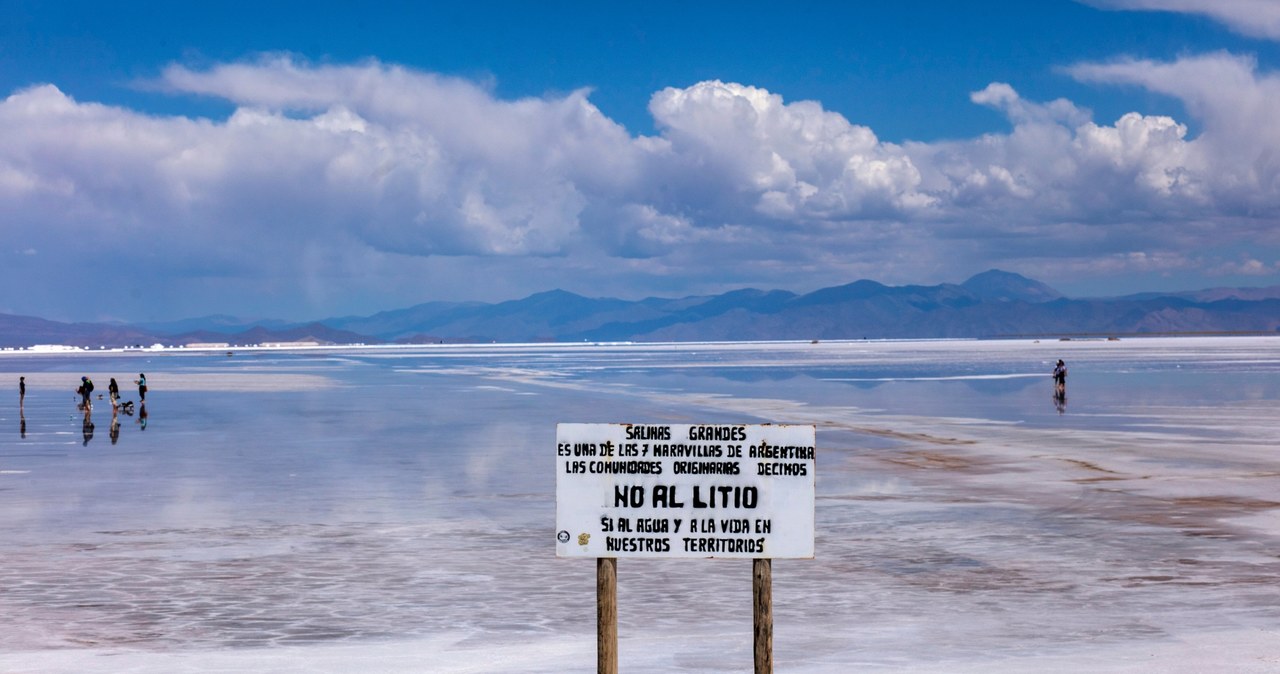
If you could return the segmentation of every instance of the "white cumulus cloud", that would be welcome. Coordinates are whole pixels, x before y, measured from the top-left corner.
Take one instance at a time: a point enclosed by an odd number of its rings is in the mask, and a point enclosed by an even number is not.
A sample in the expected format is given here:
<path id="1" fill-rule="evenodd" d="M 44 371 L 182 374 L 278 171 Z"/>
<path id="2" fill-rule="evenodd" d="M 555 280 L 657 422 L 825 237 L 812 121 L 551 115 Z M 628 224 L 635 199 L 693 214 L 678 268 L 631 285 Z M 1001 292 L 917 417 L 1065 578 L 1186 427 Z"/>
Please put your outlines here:
<path id="1" fill-rule="evenodd" d="M 1214 209 L 1229 212 L 1277 213 L 1280 201 L 1280 130 L 1274 122 L 1280 115 L 1280 77 L 1273 73 L 1259 73 L 1255 59 L 1223 53 L 1215 53 L 1183 58 L 1169 62 L 1129 59 L 1105 63 L 1086 63 L 1071 67 L 1068 72 L 1080 80 L 1097 83 L 1134 85 L 1179 99 L 1203 125 L 1203 132 L 1191 145 L 1193 152 L 1187 159 L 1186 180 L 1196 181 L 1211 198 Z"/>
<path id="2" fill-rule="evenodd" d="M 1238 263 L 1238 245 L 1280 247 L 1274 223 L 1280 207 L 1280 83 L 1249 58 L 1213 53 L 1165 62 L 1134 60 L 1077 64 L 1067 71 L 1083 82 L 1136 86 L 1181 99 L 1198 125 L 1193 138 L 1185 120 L 1134 111 L 1106 121 L 1068 100 L 1030 101 L 1008 83 L 992 83 L 970 97 L 1007 117 L 1011 131 L 936 143 L 892 143 L 815 101 L 792 101 L 760 87 L 714 80 L 659 90 L 649 101 L 657 135 L 633 136 L 591 104 L 589 90 L 506 101 L 483 84 L 380 63 L 314 65 L 277 55 L 201 69 L 172 65 L 151 86 L 175 94 L 213 97 L 236 106 L 225 120 L 159 115 L 71 98 L 51 83 L 18 90 L 0 102 L 0 249 L 42 253 L 10 256 L 0 270 L 0 283 L 25 283 L 30 310 L 72 296 L 82 311 L 134 313 L 195 305 L 219 311 L 296 306 L 295 315 L 387 308 L 444 296 L 529 292 L 559 286 L 595 294 L 633 294 L 669 287 L 716 290 L 735 285 L 794 288 L 843 283 L 855 275 L 894 281 L 956 280 L 992 265 L 1066 277 L 1085 268 L 1111 273 L 1234 265 L 1241 275 L 1270 268 Z M 83 284 L 86 273 L 104 273 L 118 284 Z"/>
<path id="3" fill-rule="evenodd" d="M 684 89 L 668 88 L 655 94 L 649 106 L 664 139 L 670 143 L 671 166 L 684 181 L 714 192 L 715 198 L 734 197 L 725 209 L 729 214 L 745 207 L 767 217 L 799 222 L 890 215 L 906 216 L 930 208 L 933 199 L 919 190 L 921 175 L 902 147 L 880 141 L 869 128 L 857 125 L 811 101 L 785 103 L 781 95 L 741 84 L 707 81 Z"/>
<path id="4" fill-rule="evenodd" d="M 1161 11 L 1203 15 L 1224 24 L 1235 31 L 1248 36 L 1275 40 L 1280 39 L 1280 4 L 1272 0 L 1086 0 L 1092 5 L 1103 8 L 1123 10 Z"/>

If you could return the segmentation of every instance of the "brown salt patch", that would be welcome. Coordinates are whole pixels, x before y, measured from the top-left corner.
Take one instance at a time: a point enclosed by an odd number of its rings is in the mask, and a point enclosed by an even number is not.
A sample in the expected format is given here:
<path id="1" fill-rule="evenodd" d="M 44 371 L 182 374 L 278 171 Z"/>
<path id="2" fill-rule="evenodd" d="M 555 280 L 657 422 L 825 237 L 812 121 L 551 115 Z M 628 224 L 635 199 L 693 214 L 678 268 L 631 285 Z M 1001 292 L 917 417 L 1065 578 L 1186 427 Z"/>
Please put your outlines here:
<path id="1" fill-rule="evenodd" d="M 1170 503 L 1179 508 L 1186 508 L 1224 510 L 1235 512 L 1240 511 L 1257 511 L 1280 508 L 1280 502 L 1260 499 L 1253 499 L 1245 497 L 1231 496 L 1205 496 L 1201 497 L 1183 497 L 1171 499 Z"/>
<path id="2" fill-rule="evenodd" d="M 850 495 L 827 495 L 814 497 L 820 500 L 839 501 L 865 501 L 869 502 L 882 501 L 886 501 L 908 500 L 909 497 L 898 495 L 877 494 L 865 495 L 854 494 Z"/>
<path id="3" fill-rule="evenodd" d="M 925 442 L 932 444 L 947 445 L 974 445 L 977 441 L 952 438 L 943 438 L 921 433 L 912 433 L 896 431 L 889 429 L 866 427 L 847 427 L 854 431 L 871 435 L 901 440 Z"/>
<path id="4" fill-rule="evenodd" d="M 1132 476 L 1104 468 L 1092 462 L 1077 459 L 1059 458 L 1059 460 L 1089 472 L 1102 474 L 1088 477 L 1071 479 L 1067 481 L 1079 484 L 1087 484 L 1131 480 L 1142 480 L 1149 479 L 1149 476 Z"/>
<path id="5" fill-rule="evenodd" d="M 963 594 L 997 591 L 1023 594 L 1042 595 L 1049 592 L 1067 592 L 1074 588 L 1074 583 L 1035 577 L 1017 569 L 995 567 L 982 564 L 970 567 L 950 565 L 943 560 L 929 560 L 928 563 L 911 565 L 902 573 L 895 574 L 900 581 L 912 586 L 946 593 Z"/>
<path id="6" fill-rule="evenodd" d="M 1115 475 L 1121 475 L 1120 473 L 1111 470 L 1105 469 L 1091 462 L 1075 459 L 1061 459 L 1061 460 L 1089 471 L 1093 471 Z"/>
<path id="7" fill-rule="evenodd" d="M 1198 586 L 1205 586 L 1217 584 L 1204 581 L 1193 581 L 1180 576 L 1164 575 L 1150 575 L 1146 576 L 1110 577 L 1100 579 L 1104 582 L 1117 583 L 1126 588 L 1136 588 L 1154 584 L 1167 585 Z"/>
<path id="8" fill-rule="evenodd" d="M 1241 534 L 1223 521 L 1243 515 L 1263 513 L 1280 507 L 1280 502 L 1276 501 L 1229 495 L 1158 498 L 1144 497 L 1117 490 L 1098 489 L 1094 494 L 1105 499 L 1092 504 L 1089 510 L 1100 516 L 1112 519 L 1178 530 L 1182 535 L 1195 538 L 1227 540 L 1237 538 Z"/>
<path id="9" fill-rule="evenodd" d="M 881 458 L 885 462 L 917 469 L 926 469 L 956 471 L 973 471 L 983 467 L 982 463 L 971 458 L 952 455 L 926 450 L 912 450 Z"/>

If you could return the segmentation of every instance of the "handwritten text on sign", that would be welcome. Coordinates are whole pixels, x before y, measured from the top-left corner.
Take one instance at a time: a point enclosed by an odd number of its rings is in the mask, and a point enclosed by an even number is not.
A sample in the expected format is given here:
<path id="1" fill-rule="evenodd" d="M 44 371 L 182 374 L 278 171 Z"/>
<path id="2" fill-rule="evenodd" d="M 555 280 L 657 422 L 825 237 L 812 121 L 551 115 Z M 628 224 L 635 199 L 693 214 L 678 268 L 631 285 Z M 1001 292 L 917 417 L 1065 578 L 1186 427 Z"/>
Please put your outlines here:
<path id="1" fill-rule="evenodd" d="M 557 555 L 562 557 L 811 558 L 814 553 L 815 430 L 813 425 L 731 425 L 591 424 L 564 423 L 557 425 Z"/>

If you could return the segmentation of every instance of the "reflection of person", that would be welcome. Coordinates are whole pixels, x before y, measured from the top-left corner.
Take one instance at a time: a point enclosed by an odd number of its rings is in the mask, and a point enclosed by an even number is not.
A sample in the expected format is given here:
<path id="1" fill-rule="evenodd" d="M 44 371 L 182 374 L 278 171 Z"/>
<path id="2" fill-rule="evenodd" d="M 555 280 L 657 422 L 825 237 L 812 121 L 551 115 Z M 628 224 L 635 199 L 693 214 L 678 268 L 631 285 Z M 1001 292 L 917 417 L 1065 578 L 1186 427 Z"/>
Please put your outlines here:
<path id="1" fill-rule="evenodd" d="M 148 416 L 145 404 L 145 402 L 141 402 L 139 407 L 138 422 L 141 426 L 141 430 L 145 431 L 147 426 L 147 420 Z"/>
<path id="2" fill-rule="evenodd" d="M 113 409 L 114 410 L 118 407 L 119 399 L 119 386 L 114 377 L 112 377 L 109 382 L 109 395 Z"/>
<path id="3" fill-rule="evenodd" d="M 117 444 L 119 438 L 120 424 L 117 413 L 116 415 L 113 410 L 113 415 L 109 431 L 109 435 L 112 445 Z"/>
<path id="4" fill-rule="evenodd" d="M 86 407 L 86 411 L 82 428 L 83 440 L 83 445 L 86 446 L 92 438 L 94 433 L 95 427 L 92 421 L 91 414 Z"/>
<path id="5" fill-rule="evenodd" d="M 20 408 L 20 437 L 25 439 L 26 431 L 26 424 L 25 417 Z"/>
<path id="6" fill-rule="evenodd" d="M 147 385 L 145 375 L 146 374 L 140 373 L 139 378 L 135 382 L 138 386 L 140 401 L 145 401 L 145 397 L 147 390 Z"/>

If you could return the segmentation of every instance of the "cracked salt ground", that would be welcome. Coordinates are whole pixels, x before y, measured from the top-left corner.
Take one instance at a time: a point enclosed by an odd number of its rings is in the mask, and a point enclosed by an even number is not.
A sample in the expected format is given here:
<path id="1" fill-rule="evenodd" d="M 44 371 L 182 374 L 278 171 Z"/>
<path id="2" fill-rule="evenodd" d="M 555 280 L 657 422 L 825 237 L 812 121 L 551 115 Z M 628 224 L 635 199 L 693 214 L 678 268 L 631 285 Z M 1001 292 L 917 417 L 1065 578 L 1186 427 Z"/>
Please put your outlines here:
<path id="1" fill-rule="evenodd" d="M 1073 343 L 966 342 L 478 347 L 356 350 L 335 354 L 268 353 L 231 359 L 189 356 L 0 357 L 0 370 L 28 375 L 24 438 L 14 409 L 0 408 L 0 518 L 0 657 L 6 672 L 386 671 L 588 672 L 594 668 L 594 565 L 554 559 L 554 433 L 558 421 L 810 422 L 818 425 L 817 558 L 777 561 L 774 567 L 775 655 L 780 672 L 1266 671 L 1280 668 L 1280 456 L 1280 381 L 1275 339 L 1157 339 Z M 726 560 L 625 561 L 618 566 L 622 665 L 628 672 L 744 672 L 750 668 L 750 566 Z M 124 424 L 115 445 L 106 437 L 111 413 L 94 409 L 99 431 L 87 444 L 58 384 L 71 375 L 138 371 L 142 359 L 152 384 L 150 428 Z M 1061 356 L 1072 366 L 1065 411 L 1052 404 L 1046 365 Z"/>

